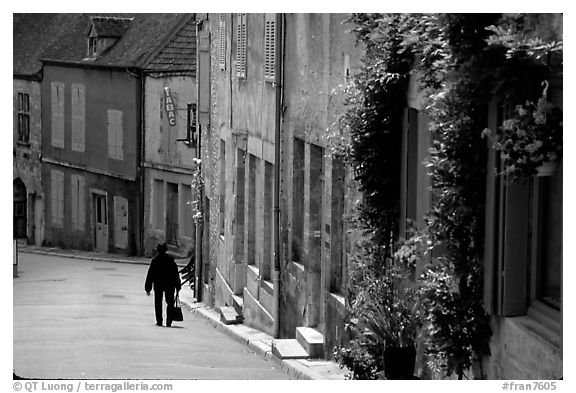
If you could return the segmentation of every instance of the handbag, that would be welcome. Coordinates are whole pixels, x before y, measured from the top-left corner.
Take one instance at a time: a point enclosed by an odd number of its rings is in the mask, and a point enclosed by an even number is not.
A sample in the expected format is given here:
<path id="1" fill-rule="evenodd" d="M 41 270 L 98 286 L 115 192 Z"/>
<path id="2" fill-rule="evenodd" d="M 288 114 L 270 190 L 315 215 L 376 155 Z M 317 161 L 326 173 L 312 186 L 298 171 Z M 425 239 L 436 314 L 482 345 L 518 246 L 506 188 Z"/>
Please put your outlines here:
<path id="1" fill-rule="evenodd" d="M 183 315 L 179 298 L 179 297 L 178 293 L 175 298 L 175 301 L 171 311 L 171 320 L 179 322 L 183 321 Z"/>

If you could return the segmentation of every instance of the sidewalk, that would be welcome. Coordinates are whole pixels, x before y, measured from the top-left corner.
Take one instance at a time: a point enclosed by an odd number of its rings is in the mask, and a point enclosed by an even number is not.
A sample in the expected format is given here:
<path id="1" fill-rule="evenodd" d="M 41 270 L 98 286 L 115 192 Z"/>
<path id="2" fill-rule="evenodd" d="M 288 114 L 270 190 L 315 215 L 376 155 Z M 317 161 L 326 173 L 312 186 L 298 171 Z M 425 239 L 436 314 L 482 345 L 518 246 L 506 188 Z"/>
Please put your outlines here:
<path id="1" fill-rule="evenodd" d="M 220 320 L 218 312 L 202 303 L 195 301 L 190 287 L 184 286 L 180 293 L 180 300 L 190 308 L 192 313 L 205 320 L 215 328 L 223 332 L 236 341 L 247 346 L 252 351 L 285 372 L 289 376 L 296 379 L 321 380 L 344 380 L 347 372 L 339 367 L 337 363 L 321 359 L 280 359 L 272 354 L 272 345 L 273 337 L 265 333 L 242 324 L 234 325 L 224 325 Z M 86 259 L 100 261 L 122 263 L 143 264 L 148 265 L 151 258 L 125 256 L 94 251 L 86 251 L 43 247 L 27 245 L 18 245 L 19 252 Z M 185 266 L 189 260 L 183 259 L 177 259 L 177 264 L 181 267 Z"/>

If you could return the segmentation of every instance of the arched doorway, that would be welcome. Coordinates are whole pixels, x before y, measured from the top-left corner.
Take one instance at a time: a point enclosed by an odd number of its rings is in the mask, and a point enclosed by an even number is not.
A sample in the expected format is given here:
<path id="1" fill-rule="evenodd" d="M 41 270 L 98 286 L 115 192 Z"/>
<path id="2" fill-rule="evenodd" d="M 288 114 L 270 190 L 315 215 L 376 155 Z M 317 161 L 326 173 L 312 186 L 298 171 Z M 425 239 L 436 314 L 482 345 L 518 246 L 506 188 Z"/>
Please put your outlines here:
<path id="1" fill-rule="evenodd" d="M 25 185 L 20 178 L 13 181 L 13 235 L 14 239 L 23 238 L 27 238 L 27 194 Z"/>

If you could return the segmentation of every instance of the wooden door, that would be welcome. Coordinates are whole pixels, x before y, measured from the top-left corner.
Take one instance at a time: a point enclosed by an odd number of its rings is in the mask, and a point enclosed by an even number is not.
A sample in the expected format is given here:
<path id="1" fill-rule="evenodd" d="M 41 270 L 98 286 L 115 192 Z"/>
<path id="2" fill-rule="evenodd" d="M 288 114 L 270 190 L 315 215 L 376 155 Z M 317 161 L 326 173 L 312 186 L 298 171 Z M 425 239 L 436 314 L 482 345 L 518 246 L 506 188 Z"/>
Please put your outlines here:
<path id="1" fill-rule="evenodd" d="M 178 245 L 178 184 L 172 183 L 167 183 L 166 208 L 166 243 Z"/>
<path id="2" fill-rule="evenodd" d="M 94 198 L 94 211 L 95 233 L 95 249 L 103 251 L 108 251 L 108 231 L 107 208 L 107 199 L 105 195 L 99 195 L 95 194 L 93 198 Z"/>

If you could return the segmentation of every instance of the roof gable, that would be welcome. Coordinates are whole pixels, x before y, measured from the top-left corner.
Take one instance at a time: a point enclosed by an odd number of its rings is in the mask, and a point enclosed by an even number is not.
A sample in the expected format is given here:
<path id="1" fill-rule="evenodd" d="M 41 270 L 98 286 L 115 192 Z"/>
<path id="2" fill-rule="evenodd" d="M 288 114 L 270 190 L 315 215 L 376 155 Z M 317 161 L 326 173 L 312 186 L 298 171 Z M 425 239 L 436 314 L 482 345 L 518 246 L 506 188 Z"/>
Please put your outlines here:
<path id="1" fill-rule="evenodd" d="M 97 16 L 90 17 L 90 22 L 87 29 L 86 36 L 107 37 L 113 37 L 118 38 L 124 35 L 130 27 L 130 24 L 134 18 Z"/>

